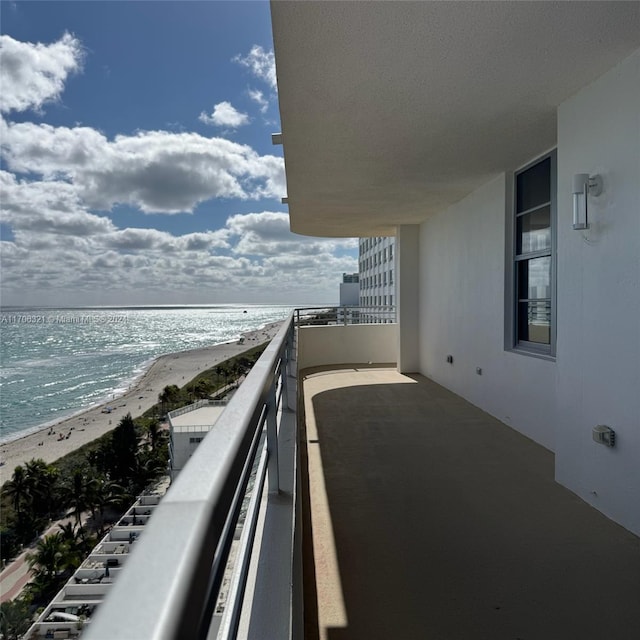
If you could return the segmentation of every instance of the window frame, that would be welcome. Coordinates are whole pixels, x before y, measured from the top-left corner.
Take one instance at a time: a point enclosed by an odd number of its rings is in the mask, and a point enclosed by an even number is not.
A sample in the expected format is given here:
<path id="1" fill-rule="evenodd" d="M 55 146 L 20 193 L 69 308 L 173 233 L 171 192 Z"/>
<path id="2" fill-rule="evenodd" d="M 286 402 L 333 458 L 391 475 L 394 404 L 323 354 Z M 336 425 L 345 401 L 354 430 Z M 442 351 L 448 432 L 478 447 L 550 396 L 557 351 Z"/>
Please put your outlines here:
<path id="1" fill-rule="evenodd" d="M 518 169 L 508 176 L 506 182 L 507 191 L 506 198 L 506 253 L 505 286 L 505 349 L 531 356 L 555 360 L 556 350 L 557 310 L 557 150 L 553 149 Z M 518 254 L 517 249 L 518 236 L 517 219 L 528 212 L 517 212 L 517 182 L 518 176 L 548 159 L 550 160 L 549 200 L 550 210 L 550 246 L 548 250 L 536 250 Z M 518 333 L 518 308 L 519 304 L 518 291 L 518 263 L 547 255 L 550 259 L 550 303 L 551 307 L 549 345 L 520 339 Z"/>

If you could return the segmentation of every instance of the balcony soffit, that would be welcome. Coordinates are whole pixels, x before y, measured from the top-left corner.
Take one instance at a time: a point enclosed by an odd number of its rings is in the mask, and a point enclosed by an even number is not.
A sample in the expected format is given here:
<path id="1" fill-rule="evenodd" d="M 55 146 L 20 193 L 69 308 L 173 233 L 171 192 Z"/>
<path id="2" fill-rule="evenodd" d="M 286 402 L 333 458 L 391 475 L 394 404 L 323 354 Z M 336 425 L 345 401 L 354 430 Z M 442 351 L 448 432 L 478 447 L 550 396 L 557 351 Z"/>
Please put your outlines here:
<path id="1" fill-rule="evenodd" d="M 455 203 L 498 173 L 516 168 L 556 144 L 556 107 L 640 46 L 640 2 L 298 2 L 276 1 L 271 4 L 291 227 L 297 233 L 322 236 L 390 235 L 395 225 L 417 223 Z"/>

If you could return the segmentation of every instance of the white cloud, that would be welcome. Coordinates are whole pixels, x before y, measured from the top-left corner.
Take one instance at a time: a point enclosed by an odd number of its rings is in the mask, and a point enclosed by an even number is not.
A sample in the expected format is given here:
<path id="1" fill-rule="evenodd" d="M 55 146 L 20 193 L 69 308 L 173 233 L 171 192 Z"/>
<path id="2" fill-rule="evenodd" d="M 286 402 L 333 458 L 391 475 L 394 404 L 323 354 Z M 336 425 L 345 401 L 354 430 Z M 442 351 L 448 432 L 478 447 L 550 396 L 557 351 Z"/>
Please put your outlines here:
<path id="1" fill-rule="evenodd" d="M 0 170 L 0 189 L 2 193 L 1 209 L 3 219 L 15 231 L 28 231 L 49 233 L 81 237 L 113 231 L 115 227 L 109 219 L 89 213 L 82 204 L 74 187 L 66 182 L 56 181 L 31 182 L 19 181 L 12 174 Z"/>
<path id="2" fill-rule="evenodd" d="M 119 203 L 138 207 L 143 212 L 166 213 L 191 212 L 200 203 L 212 198 L 237 198 L 242 199 L 279 198 L 286 192 L 283 158 L 267 155 L 261 156 L 250 147 L 221 138 L 209 138 L 193 133 L 178 133 L 163 131 L 143 131 L 131 136 L 122 135 L 110 140 L 96 130 L 86 127 L 69 128 L 30 123 L 8 123 L 0 120 L 0 136 L 3 142 L 3 155 L 9 169 L 14 172 L 41 176 L 48 180 L 64 179 L 76 189 L 78 195 L 90 208 L 108 210 Z"/>
<path id="3" fill-rule="evenodd" d="M 0 245 L 0 270 L 5 304 L 49 304 L 53 305 L 239 301 L 329 301 L 336 298 L 341 273 L 358 268 L 353 252 L 355 241 L 311 238 L 291 234 L 286 213 L 265 211 L 230 216 L 221 229 L 178 235 L 152 228 L 119 228 L 109 214 L 116 205 L 128 205 L 146 213 L 193 212 L 197 205 L 213 198 L 261 199 L 282 197 L 286 190 L 283 158 L 258 154 L 253 148 L 218 137 L 208 137 L 182 131 L 140 131 L 111 138 L 88 126 L 64 127 L 6 120 L 0 116 L 3 168 L 0 173 L 2 219 L 12 232 Z M 80 70 L 83 54 L 79 40 L 67 34 L 51 45 L 23 43 L 2 36 L 2 94 L 0 108 L 4 113 L 42 108 L 47 102 L 59 100 L 69 74 Z M 245 58 L 235 58 L 275 90 L 274 54 L 255 46 Z M 249 117 L 223 101 L 206 118 L 214 124 L 233 128 L 247 123 Z M 249 97 L 265 112 L 270 97 L 257 90 L 249 90 Z"/>
<path id="4" fill-rule="evenodd" d="M 189 251 L 209 251 L 213 249 L 225 248 L 229 246 L 226 240 L 227 233 L 223 231 L 186 234 L 182 236 L 174 236 L 169 233 L 154 229 L 144 229 L 129 228 L 122 230 L 116 231 L 102 238 L 105 247 L 121 251 L 160 251 L 165 254 Z"/>
<path id="5" fill-rule="evenodd" d="M 254 76 L 266 82 L 274 91 L 277 87 L 275 57 L 273 51 L 267 51 L 258 45 L 254 45 L 246 56 L 236 55 L 232 60 L 249 69 Z"/>
<path id="6" fill-rule="evenodd" d="M 248 213 L 229 217 L 225 227 L 218 230 L 177 236 L 157 229 L 116 228 L 111 221 L 80 210 L 74 210 L 67 219 L 62 217 L 63 205 L 54 210 L 46 210 L 48 200 L 40 199 L 41 209 L 15 208 L 16 190 L 28 188 L 8 174 L 0 175 L 3 185 L 12 187 L 9 222 L 14 232 L 14 242 L 3 242 L 0 254 L 3 277 L 2 282 L 6 303 L 36 304 L 95 304 L 150 303 L 168 300 L 190 302 L 237 300 L 316 302 L 336 300 L 341 273 L 357 270 L 357 258 L 339 253 L 353 246 L 353 240 L 320 239 L 297 236 L 289 231 L 287 215 L 279 212 Z M 52 183 L 35 183 L 28 187 L 43 193 Z M 20 197 L 30 198 L 32 194 L 21 192 Z"/>
<path id="7" fill-rule="evenodd" d="M 271 212 L 265 211 L 260 213 L 238 214 L 227 219 L 226 228 L 232 237 L 238 238 L 233 250 L 237 254 L 260 256 L 294 256 L 301 255 L 308 259 L 312 256 L 319 256 L 325 254 L 332 254 L 337 251 L 352 249 L 358 245 L 354 239 L 326 239 L 297 235 L 290 231 L 288 214 L 280 212 Z"/>
<path id="8" fill-rule="evenodd" d="M 263 92 L 259 90 L 252 89 L 248 89 L 247 93 L 248 93 L 250 99 L 256 103 L 259 106 L 261 113 L 265 113 L 268 109 L 269 105 L 269 101 L 265 98 Z"/>
<path id="9" fill-rule="evenodd" d="M 66 32 L 59 41 L 49 45 L 38 43 L 20 42 L 6 35 L 0 36 L 0 85 L 2 89 L 0 96 L 0 112 L 23 111 L 31 108 L 39 111 L 46 102 L 58 100 L 64 88 L 64 84 L 69 74 L 80 71 L 83 58 L 83 51 L 79 40 Z"/>
<path id="10" fill-rule="evenodd" d="M 208 125 L 213 125 L 223 127 L 236 128 L 245 125 L 249 123 L 249 116 L 236 110 L 229 101 L 224 101 L 215 105 L 210 116 L 203 112 L 199 115 L 199 120 Z"/>

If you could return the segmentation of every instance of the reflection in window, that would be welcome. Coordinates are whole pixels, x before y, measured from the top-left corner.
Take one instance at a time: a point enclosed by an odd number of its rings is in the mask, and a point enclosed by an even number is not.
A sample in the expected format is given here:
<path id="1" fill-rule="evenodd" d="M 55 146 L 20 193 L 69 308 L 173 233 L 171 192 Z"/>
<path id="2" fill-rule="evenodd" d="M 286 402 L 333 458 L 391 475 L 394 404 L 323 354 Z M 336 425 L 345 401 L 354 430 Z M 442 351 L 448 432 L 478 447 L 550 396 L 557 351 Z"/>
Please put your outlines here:
<path id="1" fill-rule="evenodd" d="M 515 344 L 523 348 L 550 353 L 553 339 L 553 214 L 555 203 L 555 152 L 541 161 L 518 173 L 515 180 L 515 253 L 514 257 L 515 279 Z"/>

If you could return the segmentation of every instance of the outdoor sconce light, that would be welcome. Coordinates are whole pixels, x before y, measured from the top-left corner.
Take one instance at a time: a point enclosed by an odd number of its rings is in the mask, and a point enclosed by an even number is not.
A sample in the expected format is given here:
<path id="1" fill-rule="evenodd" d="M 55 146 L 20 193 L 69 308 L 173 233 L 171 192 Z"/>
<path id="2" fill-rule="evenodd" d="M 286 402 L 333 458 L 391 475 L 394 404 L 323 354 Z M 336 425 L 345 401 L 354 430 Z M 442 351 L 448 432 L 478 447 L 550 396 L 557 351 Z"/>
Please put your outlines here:
<path id="1" fill-rule="evenodd" d="M 589 228 L 588 217 L 588 207 L 587 200 L 589 195 L 595 197 L 599 196 L 602 192 L 602 179 L 600 175 L 589 176 L 589 174 L 576 174 L 573 178 L 573 230 L 580 230 Z"/>
<path id="2" fill-rule="evenodd" d="M 593 440 L 599 444 L 602 444 L 609 447 L 614 447 L 616 439 L 615 438 L 615 431 L 609 427 L 605 425 L 598 425 L 593 428 L 592 435 Z"/>

